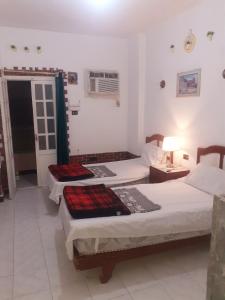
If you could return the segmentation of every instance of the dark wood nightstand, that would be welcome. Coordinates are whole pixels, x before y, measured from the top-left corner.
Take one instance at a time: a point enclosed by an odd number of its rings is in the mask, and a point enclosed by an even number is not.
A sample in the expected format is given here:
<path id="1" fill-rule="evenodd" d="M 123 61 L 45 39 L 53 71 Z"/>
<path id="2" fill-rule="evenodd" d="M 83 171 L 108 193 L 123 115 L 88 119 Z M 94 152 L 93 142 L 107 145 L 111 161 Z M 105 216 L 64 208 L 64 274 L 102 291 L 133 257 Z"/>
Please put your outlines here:
<path id="1" fill-rule="evenodd" d="M 164 166 L 163 167 L 159 166 L 150 166 L 150 170 L 149 181 L 151 183 L 160 183 L 165 181 L 177 179 L 185 176 L 189 174 L 189 172 L 191 171 L 181 167 L 176 167 L 172 169 L 169 169 Z"/>

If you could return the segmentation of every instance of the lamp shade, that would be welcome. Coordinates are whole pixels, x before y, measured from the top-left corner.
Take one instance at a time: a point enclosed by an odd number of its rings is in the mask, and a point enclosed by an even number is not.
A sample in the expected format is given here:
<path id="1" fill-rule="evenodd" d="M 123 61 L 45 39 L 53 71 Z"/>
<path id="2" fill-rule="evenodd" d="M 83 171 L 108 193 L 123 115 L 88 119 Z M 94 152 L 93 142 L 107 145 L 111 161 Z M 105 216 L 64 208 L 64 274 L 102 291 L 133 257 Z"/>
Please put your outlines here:
<path id="1" fill-rule="evenodd" d="M 163 141 L 162 149 L 165 151 L 175 151 L 180 150 L 180 141 L 178 137 L 165 137 Z"/>

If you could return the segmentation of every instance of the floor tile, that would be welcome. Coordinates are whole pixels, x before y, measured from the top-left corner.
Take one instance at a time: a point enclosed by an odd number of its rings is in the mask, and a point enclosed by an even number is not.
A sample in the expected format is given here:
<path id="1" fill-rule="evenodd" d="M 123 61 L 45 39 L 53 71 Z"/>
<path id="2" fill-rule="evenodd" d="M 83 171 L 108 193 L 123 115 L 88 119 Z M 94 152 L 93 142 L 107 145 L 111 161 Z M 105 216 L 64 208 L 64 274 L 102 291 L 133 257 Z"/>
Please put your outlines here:
<path id="1" fill-rule="evenodd" d="M 168 252 L 168 256 L 166 253 L 161 253 L 159 254 L 150 256 L 148 261 L 146 261 L 146 263 L 145 267 L 150 271 L 152 275 L 156 280 L 160 280 L 166 278 L 170 276 L 180 275 L 186 272 L 185 271 L 179 264 L 176 264 L 170 257 Z"/>
<path id="2" fill-rule="evenodd" d="M 53 300 L 92 300 L 90 293 L 85 282 L 83 281 L 78 281 L 73 284 L 64 286 L 59 286 L 53 289 Z"/>
<path id="3" fill-rule="evenodd" d="M 53 288 L 57 286 L 62 286 L 72 284 L 77 280 L 81 280 L 85 278 L 84 277 L 81 272 L 76 270 L 74 266 L 72 261 L 68 260 L 65 250 L 55 249 L 55 251 L 51 250 L 47 250 L 45 253 L 48 272 L 50 283 L 52 287 Z"/>
<path id="4" fill-rule="evenodd" d="M 13 300 L 52 300 L 52 297 L 50 291 L 46 291 L 44 292 L 34 293 L 30 294 L 20 297 L 14 297 Z"/>
<path id="5" fill-rule="evenodd" d="M 51 220 L 47 223 L 43 224 L 43 219 L 41 219 L 37 221 L 41 223 L 40 228 L 40 229 L 42 240 L 43 245 L 45 249 L 51 249 L 60 248 L 64 250 L 65 252 L 65 238 L 66 240 L 65 234 L 60 223 L 60 221 L 55 222 L 55 220 Z"/>
<path id="6" fill-rule="evenodd" d="M 207 284 L 207 269 L 205 268 L 201 268 L 203 269 L 199 269 L 192 272 L 187 273 L 187 275 L 191 277 L 192 279 L 196 281 L 196 283 L 200 285 L 203 288 L 205 288 Z"/>
<path id="7" fill-rule="evenodd" d="M 0 251 L 0 276 L 11 276 L 13 271 L 13 249 L 14 227 L 14 217 L 12 201 L 7 200 L 2 203 L 0 203 L 0 246 L 1 244 Z"/>
<path id="8" fill-rule="evenodd" d="M 135 300 L 175 300 L 169 296 L 165 290 L 164 291 L 162 287 L 160 284 L 156 284 L 155 282 L 155 284 L 145 289 L 141 290 L 134 291 L 132 294 L 132 299 Z M 181 297 L 179 300 L 183 300 Z"/>
<path id="9" fill-rule="evenodd" d="M 120 264 L 122 265 L 118 267 L 118 271 L 116 268 L 113 275 L 114 276 L 119 276 L 125 286 L 128 290 L 130 292 L 140 289 L 144 289 L 151 285 L 155 280 L 155 279 L 150 271 L 145 268 L 144 266 L 135 264 L 131 264 L 134 262 L 130 261 L 126 264 Z"/>
<path id="10" fill-rule="evenodd" d="M 12 291 L 13 293 L 12 286 L 12 277 L 0 277 L 0 299 L 3 300 L 12 300 L 12 294 L 13 296 Z"/>
<path id="11" fill-rule="evenodd" d="M 127 291 L 125 287 L 121 281 L 115 276 L 113 276 L 108 283 L 104 284 L 101 284 L 98 277 L 88 278 L 87 281 L 90 292 L 93 299 L 94 300 L 107 300 L 115 298 L 127 294 Z"/>
<path id="12" fill-rule="evenodd" d="M 124 295 L 111 299 L 114 300 L 132 300 L 131 296 L 127 293 L 128 294 Z"/>
<path id="13" fill-rule="evenodd" d="M 0 256 L 0 277 L 2 276 L 6 277 L 7 276 L 12 276 L 13 274 L 13 245 L 12 243 L 8 245 L 4 244 L 4 243 L 1 238 Z"/>
<path id="14" fill-rule="evenodd" d="M 174 250 L 174 255 L 172 259 L 172 261 L 186 272 L 191 272 L 198 269 L 202 268 L 206 268 L 208 264 L 209 248 L 207 245 L 203 248 L 201 248 L 201 244 L 198 246 L 184 248 L 181 252 L 175 251 Z"/>
<path id="15" fill-rule="evenodd" d="M 172 299 L 177 300 L 205 300 L 205 294 L 203 289 L 199 288 L 199 285 L 186 274 L 182 274 L 184 275 L 169 277 L 163 280 L 162 284 L 165 289 Z"/>
<path id="16" fill-rule="evenodd" d="M 29 273 L 21 273 L 17 275 L 15 275 L 14 280 L 14 297 L 18 297 L 25 296 L 29 294 L 36 293 L 49 290 L 49 283 L 47 273 L 47 271 L 43 269 L 38 270 L 34 270 L 32 271 L 32 268 L 29 275 Z"/>
<path id="17" fill-rule="evenodd" d="M 23 188 L 27 187 L 36 186 L 37 184 L 37 174 L 23 174 L 25 175 L 20 175 L 19 178 L 16 183 L 17 188 Z"/>

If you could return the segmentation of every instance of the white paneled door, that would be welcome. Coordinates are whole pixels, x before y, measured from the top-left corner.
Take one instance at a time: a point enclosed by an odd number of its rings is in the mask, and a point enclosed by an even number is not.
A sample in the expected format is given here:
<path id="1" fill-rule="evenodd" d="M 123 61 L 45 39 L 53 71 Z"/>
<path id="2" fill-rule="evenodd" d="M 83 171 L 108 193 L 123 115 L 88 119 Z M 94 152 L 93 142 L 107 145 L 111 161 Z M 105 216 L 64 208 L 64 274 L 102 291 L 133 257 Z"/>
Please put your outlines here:
<path id="1" fill-rule="evenodd" d="M 4 135 L 5 156 L 6 158 L 7 174 L 8 180 L 9 196 L 12 200 L 13 199 L 15 195 L 16 189 L 15 168 L 14 163 L 14 157 L 12 141 L 11 122 L 10 118 L 9 105 L 8 93 L 7 86 L 7 80 L 2 78 L 0 81 L 1 85 L 0 86 L 0 99 L 1 109 L 2 123 Z"/>
<path id="2" fill-rule="evenodd" d="M 33 110 L 34 124 L 35 137 L 36 151 L 37 169 L 38 183 L 39 186 L 46 186 L 47 182 L 48 166 L 56 163 L 56 112 L 55 89 L 55 83 L 54 79 L 50 80 L 31 80 Z"/>

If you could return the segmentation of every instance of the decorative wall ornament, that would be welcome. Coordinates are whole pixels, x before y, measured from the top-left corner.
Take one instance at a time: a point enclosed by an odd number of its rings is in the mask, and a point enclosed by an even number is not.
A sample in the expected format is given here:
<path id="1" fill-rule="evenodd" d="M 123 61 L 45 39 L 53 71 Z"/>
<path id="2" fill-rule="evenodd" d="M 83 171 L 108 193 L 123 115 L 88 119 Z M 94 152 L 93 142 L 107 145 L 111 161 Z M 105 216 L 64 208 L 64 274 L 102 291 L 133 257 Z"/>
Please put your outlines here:
<path id="1" fill-rule="evenodd" d="M 78 74 L 75 72 L 68 72 L 68 84 L 72 84 L 77 85 L 78 83 Z"/>
<path id="2" fill-rule="evenodd" d="M 225 68 L 222 73 L 222 76 L 225 80 Z"/>
<path id="3" fill-rule="evenodd" d="M 165 88 L 166 84 L 165 80 L 163 80 L 160 82 L 160 86 L 162 89 Z"/>
<path id="4" fill-rule="evenodd" d="M 214 37 L 215 32 L 211 31 L 208 31 L 206 35 L 210 42 L 211 41 L 213 40 L 213 35 Z"/>
<path id="5" fill-rule="evenodd" d="M 23 48 L 25 52 L 28 52 L 26 53 L 30 52 L 30 50 L 28 46 L 24 46 L 24 48 Z"/>
<path id="6" fill-rule="evenodd" d="M 197 69 L 195 70 L 186 72 L 178 73 L 177 78 L 177 97 L 189 97 L 200 96 L 201 73 L 201 69 Z"/>
<path id="7" fill-rule="evenodd" d="M 192 30 L 190 30 L 188 35 L 185 40 L 184 45 L 184 49 L 187 53 L 191 53 L 193 50 L 196 44 L 196 38 L 194 34 L 193 35 Z"/>
<path id="8" fill-rule="evenodd" d="M 13 45 L 10 45 L 11 50 L 15 52 L 17 51 L 17 47 L 16 46 L 12 44 Z"/>
<path id="9" fill-rule="evenodd" d="M 171 52 L 174 53 L 175 51 L 175 45 L 171 44 L 170 47 Z"/>
<path id="10" fill-rule="evenodd" d="M 42 47 L 41 46 L 37 46 L 36 49 L 36 50 L 38 54 L 42 53 Z"/>

